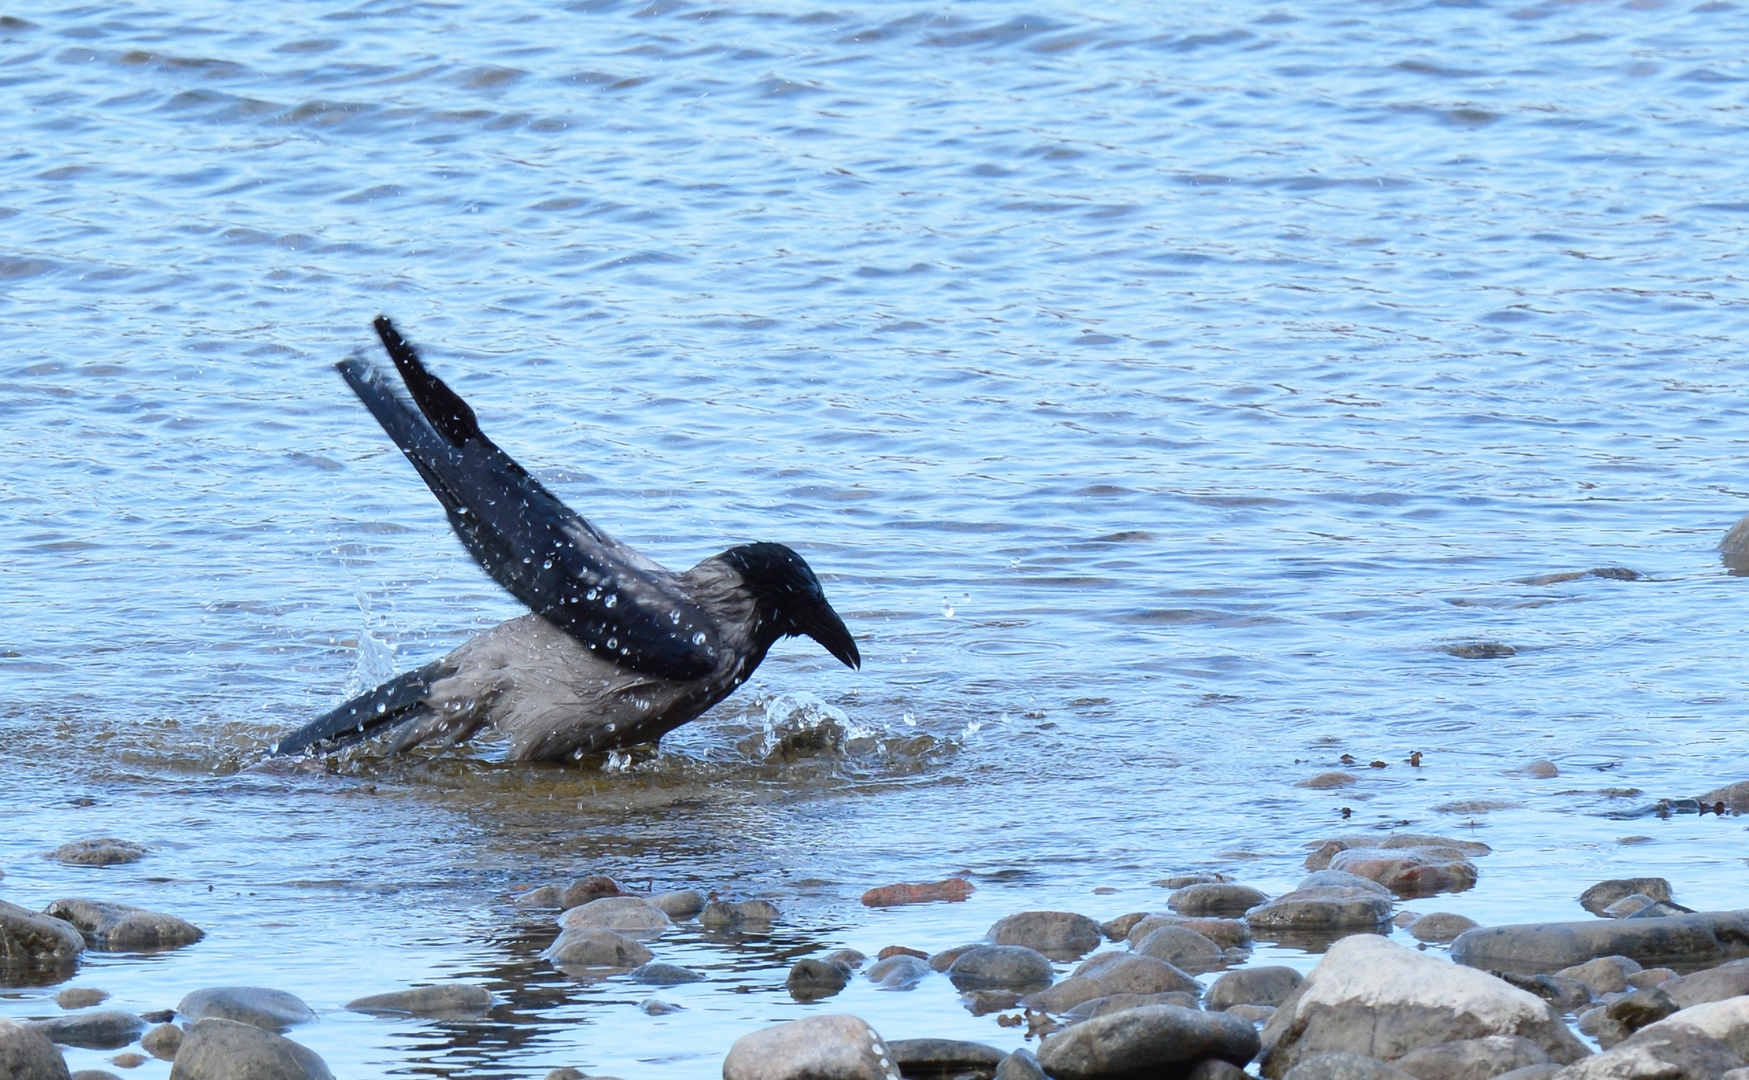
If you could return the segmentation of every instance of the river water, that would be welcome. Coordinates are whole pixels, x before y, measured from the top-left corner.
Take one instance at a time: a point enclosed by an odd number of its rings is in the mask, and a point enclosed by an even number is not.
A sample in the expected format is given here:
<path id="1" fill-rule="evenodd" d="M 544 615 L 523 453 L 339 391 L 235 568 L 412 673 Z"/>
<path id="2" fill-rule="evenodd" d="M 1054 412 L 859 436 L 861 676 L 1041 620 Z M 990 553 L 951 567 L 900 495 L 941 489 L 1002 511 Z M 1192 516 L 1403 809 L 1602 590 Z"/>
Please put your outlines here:
<path id="1" fill-rule="evenodd" d="M 1608 816 L 1745 777 L 1744 589 L 1713 548 L 1749 503 L 1743 382 L 1747 23 L 1732 3 L 912 3 L 580 3 L 26 4 L 0 18 L 0 445 L 0 897 L 35 909 L 62 895 L 118 900 L 184 915 L 210 932 L 201 944 L 151 957 L 91 954 L 76 977 L 138 1012 L 211 984 L 265 984 L 303 996 L 323 1017 L 292 1032 L 342 1075 L 537 1076 L 558 1065 L 652 1080 L 714 1077 L 734 1037 L 812 1011 L 856 1011 L 889 1038 L 939 1034 L 1021 1046 L 1023 1032 L 966 1012 L 944 980 L 800 1006 L 782 988 L 790 961 L 827 948 L 958 945 L 1012 910 L 1062 907 L 1102 918 L 1163 904 L 1162 873 L 1215 868 L 1272 892 L 1292 886 L 1306 843 L 1345 830 L 1414 829 L 1489 842 L 1477 889 L 1407 905 L 1495 922 L 1583 916 L 1572 897 L 1596 878 L 1664 873 L 1690 907 L 1741 907 L 1749 847 L 1739 818 Z M 437 503 L 331 370 L 387 312 L 477 410 L 487 432 L 587 517 L 673 567 L 752 538 L 789 542 L 819 571 L 866 660 L 850 672 L 805 638 L 781 645 L 745 689 L 650 752 L 568 768 L 503 764 L 499 748 L 261 768 L 260 751 L 287 728 L 517 612 L 453 541 Z M 710 978 L 658 994 L 686 1011 L 645 1016 L 646 987 L 571 979 L 538 960 L 552 922 L 508 902 L 518 888 L 588 873 L 777 902 L 774 932 L 735 940 L 676 930 L 655 951 Z M 445 979 L 486 983 L 500 1004 L 481 1022 L 390 1021 L 344 1012 L 352 997 Z M 868 886 L 953 874 L 978 885 L 971 901 L 870 912 L 856 901 Z M 106 834 L 150 846 L 143 862 L 98 871 L 45 860 L 58 843 Z M 53 1016 L 55 985 L 0 989 L 0 1016 Z M 1359 783 L 1331 791 L 1296 786 L 1347 755 Z M 784 751 L 783 733 L 824 723 L 824 750 Z M 1315 954 L 1268 947 L 1258 957 L 1308 968 Z M 1516 772 L 1538 758 L 1560 766 L 1552 780 Z M 1540 578 L 1603 566 L 1632 575 Z"/>

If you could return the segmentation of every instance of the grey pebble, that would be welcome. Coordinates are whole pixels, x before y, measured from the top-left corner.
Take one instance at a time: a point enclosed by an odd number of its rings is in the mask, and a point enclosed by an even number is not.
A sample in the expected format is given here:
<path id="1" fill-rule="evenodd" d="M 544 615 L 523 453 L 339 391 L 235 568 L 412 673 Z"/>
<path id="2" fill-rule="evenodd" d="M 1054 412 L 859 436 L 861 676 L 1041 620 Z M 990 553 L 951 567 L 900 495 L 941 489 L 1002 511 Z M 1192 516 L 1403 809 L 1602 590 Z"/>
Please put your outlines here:
<path id="1" fill-rule="evenodd" d="M 1641 894 L 1655 900 L 1669 901 L 1673 899 L 1670 884 L 1667 879 L 1655 877 L 1611 879 L 1599 882 L 1586 889 L 1579 897 L 1579 903 L 1587 911 L 1600 915 L 1611 905 L 1632 895 Z"/>
<path id="2" fill-rule="evenodd" d="M 1200 933 L 1181 926 L 1163 925 L 1132 946 L 1133 952 L 1162 960 L 1193 976 L 1226 966 L 1226 955 L 1221 947 Z"/>
<path id="3" fill-rule="evenodd" d="M 1255 1056 L 1260 1046 L 1257 1028 L 1241 1018 L 1170 1005 L 1148 1005 L 1099 1016 L 1045 1037 L 1038 1049 L 1039 1063 L 1049 1075 L 1065 1080 L 1157 1070 L 1213 1056 L 1241 1066 Z"/>
<path id="4" fill-rule="evenodd" d="M 682 921 L 696 917 L 706 906 L 706 896 L 697 890 L 686 889 L 668 891 L 654 894 L 649 898 L 651 903 L 666 914 L 671 920 Z"/>
<path id="5" fill-rule="evenodd" d="M 1202 987 L 1186 973 L 1168 963 L 1152 957 L 1120 952 L 1107 952 L 1091 957 L 1074 970 L 1073 976 L 1095 979 L 1111 994 L 1131 993 L 1140 994 L 1183 992 L 1200 995 Z"/>
<path id="6" fill-rule="evenodd" d="M 1033 1053 L 1025 1048 L 1019 1048 L 1008 1055 L 997 1067 L 993 1080 L 1049 1080 Z"/>

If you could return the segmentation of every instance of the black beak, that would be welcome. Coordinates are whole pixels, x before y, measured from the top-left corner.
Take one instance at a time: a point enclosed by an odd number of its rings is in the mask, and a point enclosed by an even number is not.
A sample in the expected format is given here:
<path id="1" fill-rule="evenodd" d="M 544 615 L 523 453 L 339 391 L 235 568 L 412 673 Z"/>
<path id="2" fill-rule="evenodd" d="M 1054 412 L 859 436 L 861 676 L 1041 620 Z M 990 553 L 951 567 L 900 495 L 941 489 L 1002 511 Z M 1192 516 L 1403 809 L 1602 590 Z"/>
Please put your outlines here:
<path id="1" fill-rule="evenodd" d="M 850 632 L 841 619 L 830 607 L 823 604 L 802 632 L 823 646 L 827 651 L 846 665 L 854 669 L 860 669 L 860 654 Z"/>

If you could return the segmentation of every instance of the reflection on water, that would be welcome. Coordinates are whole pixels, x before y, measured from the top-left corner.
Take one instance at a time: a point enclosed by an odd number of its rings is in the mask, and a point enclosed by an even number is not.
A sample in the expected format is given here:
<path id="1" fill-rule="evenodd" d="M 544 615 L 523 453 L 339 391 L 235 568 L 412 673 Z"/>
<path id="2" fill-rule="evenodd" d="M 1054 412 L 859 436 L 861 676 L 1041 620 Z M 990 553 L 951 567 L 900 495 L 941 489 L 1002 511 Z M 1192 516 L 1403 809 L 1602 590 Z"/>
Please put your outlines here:
<path id="1" fill-rule="evenodd" d="M 580 4 L 472 8 L 344 2 L 285 8 L 30 5 L 0 18 L 0 303 L 11 347 L 0 365 L 0 763 L 0 897 L 33 908 L 81 894 L 174 912 L 209 930 L 200 944 L 157 956 L 90 954 L 74 979 L 137 1011 L 164 1008 L 199 986 L 265 982 L 305 997 L 323 1019 L 296 1032 L 341 1074 L 529 1075 L 564 1064 L 636 1079 L 710 1077 L 739 1033 L 812 1010 L 857 1011 L 889 1038 L 940 1034 L 1018 1046 L 1024 1033 L 969 1013 L 944 979 L 797 1005 L 782 988 L 790 959 L 831 947 L 952 947 L 1011 911 L 1061 906 L 1099 918 L 1160 906 L 1165 871 L 1216 868 L 1273 893 L 1293 885 L 1308 841 L 1380 827 L 1481 837 L 1494 848 L 1473 891 L 1406 903 L 1494 922 L 1576 916 L 1577 882 L 1665 873 L 1691 908 L 1740 904 L 1745 832 L 1734 815 L 1622 816 L 1744 777 L 1740 582 L 1713 549 L 1748 497 L 1739 356 L 1745 310 L 1730 254 L 1745 247 L 1736 118 L 1745 66 L 1725 4 L 1331 4 L 1025 6 Z M 650 749 L 567 768 L 505 764 L 490 739 L 461 753 L 259 766 L 273 736 L 517 612 L 456 546 L 434 501 L 331 372 L 381 310 L 398 319 L 504 446 L 580 512 L 671 566 L 756 538 L 791 542 L 820 573 L 867 659 L 859 673 L 792 642 L 720 709 Z M 537 959 L 557 928 L 509 902 L 519 888 L 599 872 L 633 884 L 771 897 L 785 913 L 770 935 L 723 942 L 682 926 L 655 949 L 709 978 L 656 993 L 685 1011 L 645 1015 L 649 987 L 573 980 Z M 345 1013 L 353 997 L 449 978 L 485 982 L 500 1003 L 478 1022 L 394 1021 Z M 978 885 L 969 902 L 871 911 L 856 902 L 868 886 L 957 874 Z M 151 846 L 131 867 L 66 868 L 41 857 L 60 843 L 103 834 Z M 0 990 L 0 1016 L 52 1015 L 54 986 Z M 1257 960 L 1309 966 L 1307 951 L 1264 945 Z M 1294 786 L 1365 762 L 1346 787 Z"/>

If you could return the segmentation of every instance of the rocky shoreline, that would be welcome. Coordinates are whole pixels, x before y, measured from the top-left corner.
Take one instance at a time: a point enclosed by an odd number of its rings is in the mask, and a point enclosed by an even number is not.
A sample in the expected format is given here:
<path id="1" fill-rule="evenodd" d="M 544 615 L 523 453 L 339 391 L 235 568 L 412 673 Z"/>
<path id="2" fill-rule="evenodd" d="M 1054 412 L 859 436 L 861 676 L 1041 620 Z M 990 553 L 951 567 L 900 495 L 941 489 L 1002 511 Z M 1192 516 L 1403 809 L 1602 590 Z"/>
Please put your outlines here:
<path id="1" fill-rule="evenodd" d="M 1690 912 L 1663 877 L 1595 882 L 1577 898 L 1585 920 L 1483 927 L 1458 914 L 1396 912 L 1398 900 L 1461 891 L 1475 885 L 1487 844 L 1424 834 L 1352 834 L 1308 843 L 1307 875 L 1290 891 L 1273 897 L 1215 872 L 1181 874 L 1155 883 L 1171 890 L 1160 910 L 1135 911 L 1103 921 L 1067 911 L 1022 911 L 1000 918 L 979 941 L 933 953 L 894 944 L 871 956 L 841 948 L 794 960 L 784 985 L 798 1003 L 826 1003 L 857 980 L 900 992 L 945 977 L 972 1015 L 992 1015 L 1029 1045 L 1011 1050 L 955 1039 L 888 1039 L 857 1016 L 825 1013 L 752 1031 L 725 1049 L 724 1080 L 1139 1080 L 1141 1076 L 1217 1080 L 1255 1073 L 1273 1080 L 1625 1080 L 1632 1077 L 1749 1079 L 1749 911 Z M 59 1046 L 122 1051 L 108 1060 L 124 1071 L 154 1058 L 170 1062 L 172 1080 L 324 1080 L 332 1075 L 317 1051 L 286 1036 L 317 1014 L 292 994 L 262 987 L 211 987 L 187 994 L 173 1007 L 142 1014 L 101 1008 L 108 994 L 80 986 L 55 997 L 64 1015 L 23 1022 L 0 1020 L 0 1075 L 13 1080 L 104 1080 L 107 1070 L 69 1072 Z M 597 876 L 521 892 L 511 902 L 524 909 L 556 911 L 556 934 L 541 960 L 578 981 L 618 978 L 654 991 L 640 1008 L 653 1015 L 675 1010 L 659 993 L 708 976 L 659 958 L 660 940 L 679 923 L 756 937 L 784 918 L 766 899 L 728 901 L 692 890 L 639 893 Z M 201 940 L 204 931 L 175 916 L 100 900 L 67 897 L 37 912 L 0 900 L 0 973 L 50 983 L 72 977 L 85 950 L 144 953 L 182 948 Z M 366 995 L 344 1006 L 353 1012 L 437 1020 L 484 1016 L 496 1003 L 487 987 L 452 982 Z M 880 886 L 862 896 L 868 908 L 964 901 L 974 886 L 957 879 Z M 73 864 L 133 861 L 144 849 L 106 838 L 65 847 L 54 856 Z M 1310 972 L 1249 962 L 1259 941 L 1324 954 Z M 1733 785 L 1701 798 L 1740 813 L 1749 785 Z M 1395 927 L 1421 943 L 1412 948 L 1385 937 Z M 545 1080 L 580 1080 L 583 1072 L 559 1068 Z"/>

